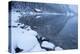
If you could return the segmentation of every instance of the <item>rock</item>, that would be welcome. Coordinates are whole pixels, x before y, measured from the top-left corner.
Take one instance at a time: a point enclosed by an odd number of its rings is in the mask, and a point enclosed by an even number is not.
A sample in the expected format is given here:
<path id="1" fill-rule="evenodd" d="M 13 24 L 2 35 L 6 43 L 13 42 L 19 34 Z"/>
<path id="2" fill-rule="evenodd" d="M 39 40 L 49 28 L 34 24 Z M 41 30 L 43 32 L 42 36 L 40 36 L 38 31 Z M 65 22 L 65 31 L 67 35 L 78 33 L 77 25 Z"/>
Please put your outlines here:
<path id="1" fill-rule="evenodd" d="M 21 16 L 20 13 L 15 12 L 11 12 L 11 26 L 15 26 L 13 25 L 17 26 L 17 20 L 19 20 L 19 16 Z"/>
<path id="2" fill-rule="evenodd" d="M 41 48 L 39 44 L 38 44 L 30 51 L 32 52 L 36 52 L 37 51 L 39 52 L 42 51 L 40 52 L 45 51 L 47 50 Z"/>
<path id="3" fill-rule="evenodd" d="M 42 40 L 46 39 L 46 37 L 42 37 Z"/>
<path id="4" fill-rule="evenodd" d="M 55 45 L 52 43 L 47 41 L 43 41 L 41 45 L 43 47 L 51 49 L 54 49 Z"/>
<path id="5" fill-rule="evenodd" d="M 34 50 L 37 51 L 39 50 L 40 52 L 42 50 L 39 44 L 39 43 L 36 38 L 37 32 L 31 29 L 27 31 L 26 29 L 22 29 L 19 27 L 15 28 L 10 29 L 12 30 L 12 47 L 15 48 L 17 44 L 17 48 L 18 47 L 21 49 L 23 49 L 23 52 L 32 52 L 30 51 L 34 48 Z M 39 45 L 35 47 L 34 46 L 36 45 Z M 24 24 L 20 25 L 23 26 L 23 25 Z M 28 30 L 30 28 L 29 26 Z M 36 49 L 37 49 L 38 50 L 36 50 Z"/>
<path id="6" fill-rule="evenodd" d="M 56 48 L 55 46 L 55 51 L 58 50 L 62 50 L 64 49 L 58 46 Z"/>
<path id="7" fill-rule="evenodd" d="M 22 49 L 23 49 L 24 52 L 30 52 L 36 44 L 39 44 L 35 36 L 38 34 L 34 31 L 32 30 L 28 30 L 30 31 L 25 31 L 23 35 L 22 33 L 22 36 L 19 37 L 17 41 L 18 46 L 17 44 L 17 46 Z"/>
<path id="8" fill-rule="evenodd" d="M 42 16 L 36 16 L 36 19 L 38 19 Z"/>
<path id="9" fill-rule="evenodd" d="M 42 10 L 35 8 L 34 11 L 37 12 L 41 12 Z"/>

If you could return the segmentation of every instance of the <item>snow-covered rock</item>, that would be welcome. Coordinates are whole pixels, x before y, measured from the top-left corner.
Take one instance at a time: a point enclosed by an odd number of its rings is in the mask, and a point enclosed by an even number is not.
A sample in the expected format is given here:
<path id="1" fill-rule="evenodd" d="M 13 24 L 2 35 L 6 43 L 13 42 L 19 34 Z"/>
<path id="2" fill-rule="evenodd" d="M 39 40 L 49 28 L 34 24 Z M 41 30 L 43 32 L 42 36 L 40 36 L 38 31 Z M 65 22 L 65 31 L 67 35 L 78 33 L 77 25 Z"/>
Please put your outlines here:
<path id="1" fill-rule="evenodd" d="M 30 51 L 31 51 L 32 48 L 37 44 L 39 44 L 35 36 L 37 35 L 35 31 L 31 30 L 27 31 L 25 31 L 23 35 L 20 37 L 19 38 L 18 43 L 18 47 L 24 50 L 25 52 Z"/>
<path id="2" fill-rule="evenodd" d="M 42 10 L 35 8 L 34 10 L 37 12 L 41 12 Z"/>
<path id="3" fill-rule="evenodd" d="M 38 19 L 42 16 L 36 16 L 36 19 Z"/>
<path id="4" fill-rule="evenodd" d="M 43 47 L 47 48 L 54 49 L 55 45 L 52 43 L 47 41 L 43 41 L 41 45 Z"/>
<path id="5" fill-rule="evenodd" d="M 55 51 L 59 50 L 63 50 L 64 49 L 58 46 L 56 48 L 55 46 Z"/>
<path id="6" fill-rule="evenodd" d="M 38 52 L 42 51 L 46 51 L 46 50 L 41 48 L 39 44 L 37 44 L 31 51 L 33 52 L 40 51 Z"/>
<path id="7" fill-rule="evenodd" d="M 17 21 L 19 20 L 19 16 L 21 16 L 21 14 L 14 11 L 15 12 L 11 12 L 11 25 L 14 26 L 14 25 L 17 26 Z"/>
<path id="8" fill-rule="evenodd" d="M 42 40 L 46 39 L 46 37 L 42 37 Z"/>
<path id="9" fill-rule="evenodd" d="M 25 25 L 23 24 L 21 24 L 15 21 L 19 20 L 19 16 L 21 16 L 20 13 L 12 12 L 11 15 L 11 24 L 12 22 L 11 26 L 18 26 L 15 28 L 12 27 L 11 30 L 11 52 L 15 53 L 15 48 L 18 47 L 24 51 L 22 52 L 26 52 L 37 51 L 46 51 L 43 49 L 41 49 L 40 45 L 36 38 L 36 37 L 38 34 L 36 31 L 32 30 L 30 26 L 26 26 L 28 27 L 25 29 L 20 28 Z"/>
<path id="10" fill-rule="evenodd" d="M 11 52 L 14 53 L 15 53 L 15 47 L 16 49 L 18 42 L 19 44 L 18 40 L 19 40 L 22 35 L 23 37 L 24 30 L 20 29 L 22 28 L 16 27 L 18 28 L 11 28 Z"/>
<path id="11" fill-rule="evenodd" d="M 20 48 L 21 49 L 23 49 L 23 52 L 27 52 L 36 51 L 43 51 L 45 50 L 41 49 L 40 45 L 36 38 L 37 32 L 33 30 L 29 27 L 27 28 L 30 30 L 22 29 L 19 27 L 16 28 L 12 28 L 12 48 L 15 49 L 16 47 L 16 46 Z M 23 26 L 22 24 L 21 26 Z"/>
<path id="12" fill-rule="evenodd" d="M 31 31 L 35 31 L 33 30 L 32 30 L 30 26 L 26 25 L 25 27 L 26 29 L 24 30 Z M 36 30 L 35 32 L 37 33 Z"/>

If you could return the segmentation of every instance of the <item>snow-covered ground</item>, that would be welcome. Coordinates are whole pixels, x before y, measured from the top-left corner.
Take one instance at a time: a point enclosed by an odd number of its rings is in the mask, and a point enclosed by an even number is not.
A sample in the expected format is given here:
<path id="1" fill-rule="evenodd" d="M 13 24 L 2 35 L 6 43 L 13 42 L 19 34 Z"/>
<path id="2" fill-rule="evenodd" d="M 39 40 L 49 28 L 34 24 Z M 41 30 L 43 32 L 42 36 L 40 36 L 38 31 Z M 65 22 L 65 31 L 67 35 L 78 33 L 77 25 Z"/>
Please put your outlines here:
<path id="1" fill-rule="evenodd" d="M 49 48 L 54 49 L 55 45 L 52 43 L 47 41 L 43 41 L 41 46 L 47 48 Z"/>
<path id="2" fill-rule="evenodd" d="M 12 45 L 11 48 L 13 53 L 15 53 L 15 48 L 18 47 L 21 49 L 23 49 L 23 52 L 27 52 L 36 51 L 46 51 L 42 49 L 41 49 L 40 45 L 36 38 L 36 37 L 38 34 L 38 33 L 30 28 L 30 26 L 29 26 L 25 29 L 20 28 L 21 25 L 22 27 L 22 24 L 18 26 L 19 23 L 17 22 L 16 22 L 19 18 L 20 14 L 15 12 L 12 12 L 12 18 L 11 16 L 12 24 L 11 26 L 17 26 L 18 27 L 14 28 L 12 27 L 11 30 L 12 33 L 11 36 L 12 43 L 10 44 Z"/>

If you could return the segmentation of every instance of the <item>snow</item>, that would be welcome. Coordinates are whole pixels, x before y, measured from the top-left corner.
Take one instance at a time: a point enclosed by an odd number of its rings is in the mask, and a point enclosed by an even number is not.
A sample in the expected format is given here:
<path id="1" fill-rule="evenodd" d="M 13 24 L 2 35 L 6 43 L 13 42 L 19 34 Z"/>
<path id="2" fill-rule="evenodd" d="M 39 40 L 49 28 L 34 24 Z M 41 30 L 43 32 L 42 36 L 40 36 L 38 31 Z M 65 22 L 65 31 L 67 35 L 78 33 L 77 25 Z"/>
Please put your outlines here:
<path id="1" fill-rule="evenodd" d="M 20 13 L 15 12 L 11 12 L 11 25 L 14 26 L 14 25 L 17 26 L 17 24 L 16 22 L 19 18 L 20 15 L 21 17 Z"/>
<path id="2" fill-rule="evenodd" d="M 12 34 L 11 35 L 11 42 L 12 40 L 11 45 L 11 49 L 13 53 L 15 52 L 15 48 L 18 47 L 21 49 L 23 49 L 23 52 L 28 52 L 32 50 L 33 51 L 45 51 L 42 49 L 41 48 L 38 41 L 37 40 L 36 35 L 38 35 L 38 33 L 36 31 L 32 30 L 30 26 L 29 26 L 25 29 L 19 28 L 22 26 L 24 26 L 24 24 L 17 25 L 20 23 L 16 22 L 19 18 L 20 15 L 21 17 L 20 13 L 14 12 L 12 12 L 11 15 L 11 24 L 12 22 L 11 26 L 17 26 L 19 26 L 17 28 L 13 28 L 13 27 L 11 29 Z M 35 47 L 34 48 L 34 46 L 35 46 Z"/>
<path id="3" fill-rule="evenodd" d="M 37 19 L 41 17 L 42 16 L 36 16 Z"/>
<path id="4" fill-rule="evenodd" d="M 55 51 L 59 50 L 63 50 L 64 49 L 58 46 L 56 48 L 55 46 Z"/>
<path id="5" fill-rule="evenodd" d="M 32 12 L 28 13 L 31 15 L 34 15 L 34 13 Z"/>
<path id="6" fill-rule="evenodd" d="M 42 40 L 46 39 L 46 37 L 42 37 Z"/>
<path id="7" fill-rule="evenodd" d="M 41 10 L 36 8 L 35 7 L 35 11 L 40 12 L 41 12 Z"/>
<path id="8" fill-rule="evenodd" d="M 30 51 L 34 52 L 38 51 L 38 52 L 42 51 L 46 51 L 46 50 L 41 48 L 39 44 L 38 44 Z"/>
<path id="9" fill-rule="evenodd" d="M 47 41 L 43 41 L 41 46 L 46 48 L 50 48 L 52 49 L 56 46 L 52 43 Z"/>
<path id="10" fill-rule="evenodd" d="M 18 28 L 11 28 L 11 33 L 12 31 L 11 36 L 11 48 L 12 52 L 16 52 L 14 50 L 17 46 L 17 40 L 18 40 L 21 35 L 22 37 L 22 31 L 23 33 L 22 29 Z"/>
<path id="11" fill-rule="evenodd" d="M 13 49 L 16 48 L 17 45 L 19 48 L 24 50 L 24 52 L 30 52 L 32 50 L 32 51 L 45 51 L 41 49 L 41 48 L 35 36 L 37 35 L 37 32 L 33 30 L 30 29 L 30 30 L 27 31 L 26 29 L 21 29 L 20 27 L 17 27 L 17 28 L 12 28 L 11 30 L 12 30 L 12 47 Z M 30 28 L 30 27 L 29 27 Z M 36 46 L 37 45 L 37 46 Z M 35 46 L 35 47 L 34 46 Z M 33 48 L 34 48 L 34 49 Z M 33 49 L 33 50 L 32 49 Z"/>

